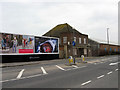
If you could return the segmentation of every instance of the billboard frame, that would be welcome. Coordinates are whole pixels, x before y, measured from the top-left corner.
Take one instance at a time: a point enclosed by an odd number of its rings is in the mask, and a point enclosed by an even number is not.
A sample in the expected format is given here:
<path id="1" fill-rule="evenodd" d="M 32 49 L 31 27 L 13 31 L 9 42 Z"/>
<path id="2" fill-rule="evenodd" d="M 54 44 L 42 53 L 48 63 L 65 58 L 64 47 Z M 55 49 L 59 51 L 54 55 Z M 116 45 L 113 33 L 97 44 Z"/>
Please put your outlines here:
<path id="1" fill-rule="evenodd" d="M 33 35 L 21 34 L 12 33 L 0 32 L 1 35 L 3 33 L 8 34 L 19 35 L 23 35 L 30 36 L 34 37 L 34 43 L 35 45 L 35 37 L 47 38 L 51 39 L 49 38 L 56 39 L 58 40 L 58 52 L 56 53 L 34 53 L 36 52 L 32 53 L 0 53 L 0 55 L 38 55 L 42 54 L 40 55 L 45 54 L 59 54 L 59 42 L 59 38 L 55 37 L 41 36 L 37 35 Z M 34 50 L 35 50 L 35 46 L 34 45 Z"/>

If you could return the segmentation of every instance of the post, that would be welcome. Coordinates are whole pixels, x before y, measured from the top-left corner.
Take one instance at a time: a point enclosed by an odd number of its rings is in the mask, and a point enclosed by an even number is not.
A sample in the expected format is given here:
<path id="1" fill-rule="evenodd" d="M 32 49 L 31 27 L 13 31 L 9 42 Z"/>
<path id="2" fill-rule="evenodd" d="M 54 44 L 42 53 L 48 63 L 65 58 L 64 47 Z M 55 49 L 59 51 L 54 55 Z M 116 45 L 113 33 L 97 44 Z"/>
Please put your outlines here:
<path id="1" fill-rule="evenodd" d="M 108 33 L 109 28 L 107 28 L 107 42 L 109 45 L 109 31 Z"/>
<path id="2" fill-rule="evenodd" d="M 107 30 L 107 38 L 108 50 L 108 55 L 109 53 L 109 31 L 108 33 L 109 29 L 108 27 Z"/>
<path id="3" fill-rule="evenodd" d="M 75 49 L 73 52 L 73 62 L 75 65 Z M 72 27 L 73 31 L 73 40 L 75 43 L 74 38 L 74 29 Z M 74 46 L 73 44 L 73 48 L 74 50 Z"/>

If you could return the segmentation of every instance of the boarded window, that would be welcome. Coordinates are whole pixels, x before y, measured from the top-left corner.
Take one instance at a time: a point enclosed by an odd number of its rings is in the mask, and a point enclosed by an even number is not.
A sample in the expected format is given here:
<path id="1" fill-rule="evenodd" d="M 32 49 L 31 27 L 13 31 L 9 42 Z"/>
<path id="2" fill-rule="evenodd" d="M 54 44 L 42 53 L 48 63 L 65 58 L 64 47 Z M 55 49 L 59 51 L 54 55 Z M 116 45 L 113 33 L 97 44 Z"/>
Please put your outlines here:
<path id="1" fill-rule="evenodd" d="M 73 49 L 73 55 L 77 55 L 77 49 Z"/>
<path id="2" fill-rule="evenodd" d="M 86 44 L 86 38 L 84 38 L 84 44 Z"/>
<path id="3" fill-rule="evenodd" d="M 76 42 L 76 37 L 74 37 L 74 42 Z"/>
<path id="4" fill-rule="evenodd" d="M 63 37 L 63 42 L 64 44 L 67 43 L 67 37 Z"/>
<path id="5" fill-rule="evenodd" d="M 87 49 L 84 49 L 84 55 L 87 55 Z"/>
<path id="6" fill-rule="evenodd" d="M 79 38 L 79 44 L 81 44 L 81 38 Z"/>

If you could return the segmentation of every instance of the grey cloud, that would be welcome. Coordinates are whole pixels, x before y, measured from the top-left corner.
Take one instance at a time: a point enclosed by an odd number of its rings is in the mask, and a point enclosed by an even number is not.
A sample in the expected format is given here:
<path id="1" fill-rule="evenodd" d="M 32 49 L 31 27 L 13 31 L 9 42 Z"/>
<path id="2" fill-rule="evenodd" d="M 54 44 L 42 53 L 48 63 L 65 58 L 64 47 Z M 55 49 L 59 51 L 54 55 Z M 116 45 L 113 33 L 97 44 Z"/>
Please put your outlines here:
<path id="1" fill-rule="evenodd" d="M 11 32 L 23 34 L 28 34 L 41 35 L 45 33 L 49 30 L 51 29 L 58 24 L 64 23 L 68 23 L 72 26 L 78 30 L 82 33 L 86 33 L 87 34 L 91 37 L 94 37 L 99 39 L 106 40 L 106 35 L 104 31 L 107 27 L 107 25 L 110 27 L 111 31 L 111 33 L 114 33 L 114 35 L 110 34 L 111 36 L 111 41 L 116 42 L 118 38 L 116 37 L 117 31 L 117 8 L 116 4 L 117 0 L 114 2 L 113 0 L 109 0 L 110 2 L 110 3 L 106 0 L 102 1 L 100 0 L 98 1 L 102 3 L 98 3 L 96 0 L 92 0 L 93 3 L 89 2 L 91 1 L 86 2 L 85 0 L 80 0 L 79 3 L 76 3 L 77 1 L 73 3 L 72 4 L 70 0 L 70 3 L 62 2 L 28 2 L 24 3 L 20 2 L 19 3 L 13 2 L 9 3 L 11 2 L 2 3 L 2 24 L 3 28 L 2 29 L 6 32 Z M 99 9 L 102 8 L 104 9 Z"/>

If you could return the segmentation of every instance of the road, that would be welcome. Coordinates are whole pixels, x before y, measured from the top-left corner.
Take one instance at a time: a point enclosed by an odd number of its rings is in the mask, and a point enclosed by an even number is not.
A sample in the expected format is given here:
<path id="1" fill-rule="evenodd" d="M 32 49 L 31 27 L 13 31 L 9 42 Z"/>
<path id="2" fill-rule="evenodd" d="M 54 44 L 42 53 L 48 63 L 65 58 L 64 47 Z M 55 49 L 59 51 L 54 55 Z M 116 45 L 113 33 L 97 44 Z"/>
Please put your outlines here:
<path id="1" fill-rule="evenodd" d="M 98 57 L 100 58 L 91 59 L 87 59 L 87 62 L 89 63 L 78 63 L 75 65 L 70 65 L 72 66 L 65 65 L 64 61 L 51 63 L 31 65 L 19 66 L 13 67 L 3 68 L 2 73 L 2 81 L 1 80 L 0 82 L 2 82 L 2 86 L 4 88 L 118 88 L 118 86 L 120 87 L 118 84 L 118 70 L 119 72 L 118 66 L 119 62 L 118 59 L 120 56 L 119 57 L 114 55 L 115 56 Z"/>

